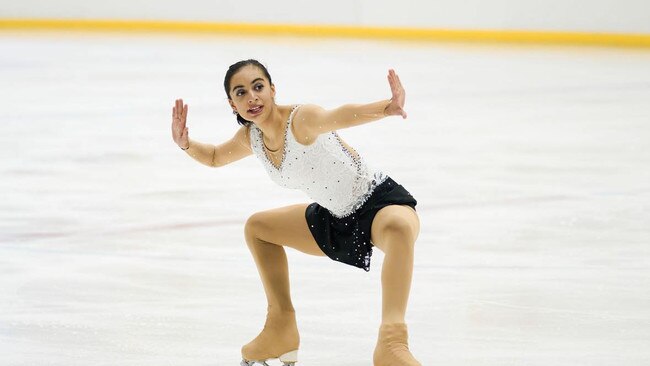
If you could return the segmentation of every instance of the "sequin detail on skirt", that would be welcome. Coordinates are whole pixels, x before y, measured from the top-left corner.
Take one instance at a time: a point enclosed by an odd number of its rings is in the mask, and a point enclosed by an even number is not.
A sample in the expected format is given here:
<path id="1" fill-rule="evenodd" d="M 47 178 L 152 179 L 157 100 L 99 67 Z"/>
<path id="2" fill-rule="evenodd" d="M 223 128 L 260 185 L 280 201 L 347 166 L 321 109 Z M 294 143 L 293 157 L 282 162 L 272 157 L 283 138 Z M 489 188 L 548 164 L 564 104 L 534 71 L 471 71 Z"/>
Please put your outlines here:
<path id="1" fill-rule="evenodd" d="M 417 202 L 413 196 L 402 186 L 389 177 L 376 186 L 368 197 L 364 197 L 365 202 L 351 214 L 344 217 L 337 217 L 328 210 L 317 203 L 310 204 L 306 209 L 305 216 L 311 233 L 321 249 L 331 259 L 369 271 L 373 247 L 370 237 L 371 224 L 376 214 L 381 208 L 394 204 L 411 206 L 415 209 Z"/>

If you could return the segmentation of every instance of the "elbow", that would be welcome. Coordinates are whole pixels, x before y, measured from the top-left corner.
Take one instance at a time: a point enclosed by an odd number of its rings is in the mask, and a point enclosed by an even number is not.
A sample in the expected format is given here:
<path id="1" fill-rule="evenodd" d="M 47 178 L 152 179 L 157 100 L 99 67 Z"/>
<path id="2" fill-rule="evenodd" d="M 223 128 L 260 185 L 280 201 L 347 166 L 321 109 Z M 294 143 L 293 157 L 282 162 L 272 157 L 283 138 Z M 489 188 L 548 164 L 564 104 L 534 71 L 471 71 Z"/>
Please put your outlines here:
<path id="1" fill-rule="evenodd" d="M 209 164 L 207 164 L 211 167 L 215 168 L 220 166 L 220 165 L 216 158 L 216 147 L 214 147 L 212 152 L 212 156 Z"/>
<path id="2" fill-rule="evenodd" d="M 220 155 L 214 155 L 209 164 L 208 165 L 213 168 L 214 168 L 222 167 L 230 163 L 227 159 Z"/>
<path id="3" fill-rule="evenodd" d="M 214 159 L 208 164 L 207 165 L 212 168 L 217 168 L 223 166 L 224 164 Z"/>

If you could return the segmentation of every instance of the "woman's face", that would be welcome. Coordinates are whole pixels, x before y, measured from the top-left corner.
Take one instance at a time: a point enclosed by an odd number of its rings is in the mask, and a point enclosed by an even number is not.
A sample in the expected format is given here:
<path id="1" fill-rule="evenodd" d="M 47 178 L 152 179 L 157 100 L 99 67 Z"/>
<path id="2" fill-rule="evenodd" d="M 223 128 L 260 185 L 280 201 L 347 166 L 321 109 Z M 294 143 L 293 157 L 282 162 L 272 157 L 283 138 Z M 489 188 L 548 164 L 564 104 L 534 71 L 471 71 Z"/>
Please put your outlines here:
<path id="1" fill-rule="evenodd" d="M 231 77 L 229 89 L 230 103 L 231 107 L 241 115 L 245 119 L 254 122 L 265 121 L 270 115 L 274 106 L 275 87 L 270 85 L 261 69 L 253 65 L 249 65 L 242 68 Z"/>

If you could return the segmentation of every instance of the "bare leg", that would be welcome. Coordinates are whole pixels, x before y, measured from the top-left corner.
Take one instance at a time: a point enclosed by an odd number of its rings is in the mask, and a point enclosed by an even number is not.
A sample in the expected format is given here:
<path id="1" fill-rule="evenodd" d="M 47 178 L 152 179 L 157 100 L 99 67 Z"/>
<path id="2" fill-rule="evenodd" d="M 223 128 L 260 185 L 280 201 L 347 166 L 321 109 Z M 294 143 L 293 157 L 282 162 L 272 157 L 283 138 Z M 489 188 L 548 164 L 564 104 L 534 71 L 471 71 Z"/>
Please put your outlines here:
<path id="1" fill-rule="evenodd" d="M 264 288 L 268 303 L 267 321 L 263 330 L 255 339 L 242 348 L 242 355 L 245 360 L 265 360 L 269 358 L 284 358 L 289 361 L 294 361 L 299 345 L 299 338 L 293 305 L 291 300 L 289 275 L 287 259 L 284 246 L 288 246 L 306 253 L 316 255 L 324 255 L 318 246 L 309 230 L 305 217 L 305 210 L 308 204 L 299 204 L 257 213 L 251 216 L 248 220 L 245 227 L 245 236 L 248 247 L 254 259 Z"/>
<path id="2" fill-rule="evenodd" d="M 386 233 L 384 236 L 384 241 L 386 248 L 381 277 L 382 283 L 382 323 L 386 324 L 393 323 L 404 323 L 412 279 L 414 255 L 414 242 L 397 233 Z"/>
<path id="3" fill-rule="evenodd" d="M 255 261 L 266 293 L 268 304 L 275 311 L 294 311 L 293 306 L 291 302 L 288 265 L 284 245 L 308 254 L 324 256 L 309 230 L 305 216 L 306 204 L 298 204 L 256 213 L 249 218 L 245 227 L 245 236 L 248 247 Z"/>
<path id="4" fill-rule="evenodd" d="M 394 365 L 416 366 L 421 364 L 412 356 L 408 348 L 408 336 L 405 321 L 405 315 L 409 296 L 413 270 L 414 250 L 414 245 L 419 233 L 419 220 L 415 211 L 407 206 L 392 205 L 381 209 L 375 217 L 371 229 L 371 239 L 374 245 L 380 248 L 385 254 L 382 273 L 382 324 L 380 328 L 378 340 L 373 359 L 375 366 Z"/>
<path id="5" fill-rule="evenodd" d="M 284 247 L 264 241 L 258 238 L 252 233 L 247 232 L 246 237 L 247 244 L 256 264 L 265 292 L 270 311 L 284 312 L 288 311 L 293 312 L 294 310 L 290 295 L 290 287 L 288 266 L 287 259 Z"/>
<path id="6" fill-rule="evenodd" d="M 419 220 L 414 210 L 408 206 L 391 205 L 380 210 L 373 221 L 371 229 L 371 239 L 374 245 L 381 249 L 385 254 L 382 273 L 382 323 L 404 323 L 405 315 L 410 291 L 413 268 L 415 242 L 419 233 Z"/>

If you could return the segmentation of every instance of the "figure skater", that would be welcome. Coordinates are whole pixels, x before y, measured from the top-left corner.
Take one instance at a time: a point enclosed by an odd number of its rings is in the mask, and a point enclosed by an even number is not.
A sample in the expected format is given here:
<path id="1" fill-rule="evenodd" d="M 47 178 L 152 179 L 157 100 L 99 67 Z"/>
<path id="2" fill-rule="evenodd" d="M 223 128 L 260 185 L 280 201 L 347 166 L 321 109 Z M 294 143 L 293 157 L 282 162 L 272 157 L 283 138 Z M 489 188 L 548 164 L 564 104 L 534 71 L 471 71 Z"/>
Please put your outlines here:
<path id="1" fill-rule="evenodd" d="M 266 67 L 255 59 L 236 62 L 226 72 L 224 86 L 231 108 L 241 126 L 231 139 L 217 146 L 189 139 L 186 124 L 188 105 L 178 98 L 172 111 L 172 131 L 174 142 L 192 158 L 209 167 L 220 167 L 253 154 L 259 159 L 272 180 L 283 187 L 302 190 L 315 202 L 292 205 L 255 213 L 245 223 L 245 240 L 256 264 L 268 302 L 266 322 L 258 336 L 242 347 L 242 366 L 267 365 L 266 360 L 277 358 L 286 366 L 295 365 L 300 341 L 291 294 L 285 246 L 311 255 L 322 256 L 369 271 L 373 245 L 385 253 L 382 274 L 382 320 L 373 357 L 374 366 L 406 366 L 421 365 L 408 350 L 405 316 L 411 283 L 414 257 L 414 245 L 419 233 L 419 219 L 415 209 L 417 202 L 404 187 L 379 170 L 371 169 L 357 152 L 340 138 L 336 131 L 393 116 L 407 117 L 404 107 L 405 93 L 397 74 L 391 68 L 387 76 L 393 98 L 368 104 L 348 104 L 329 111 L 315 105 L 278 105 L 275 101 L 276 88 Z"/>

